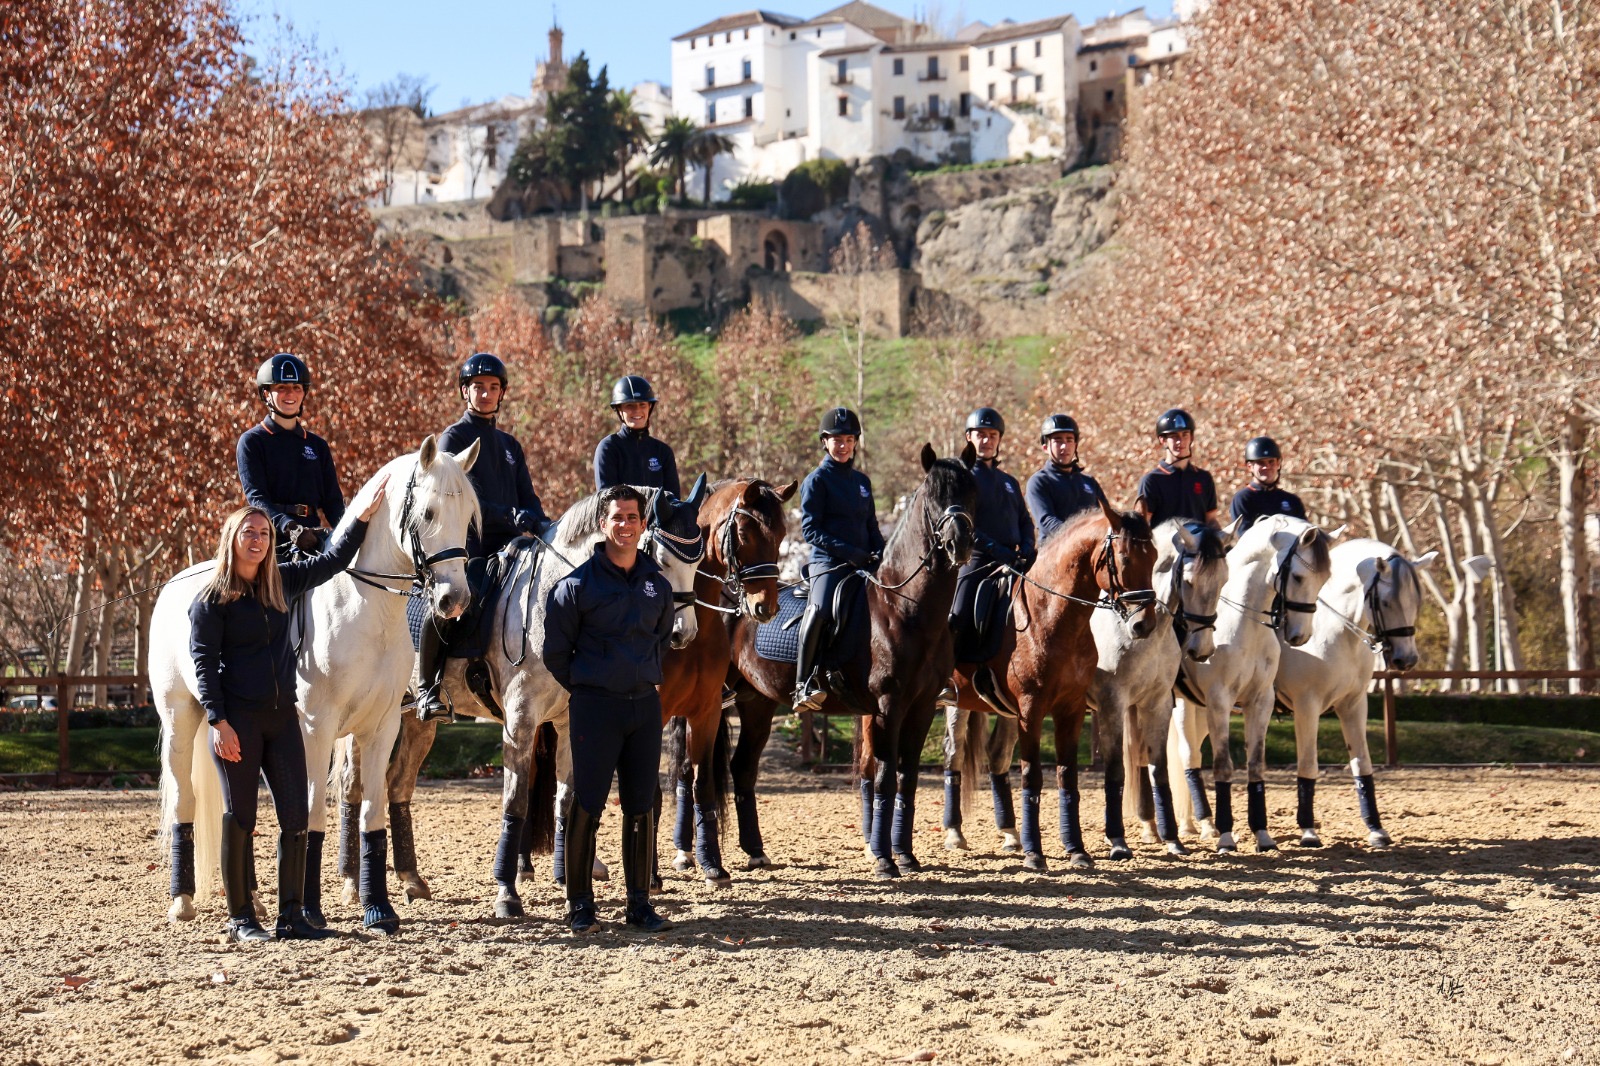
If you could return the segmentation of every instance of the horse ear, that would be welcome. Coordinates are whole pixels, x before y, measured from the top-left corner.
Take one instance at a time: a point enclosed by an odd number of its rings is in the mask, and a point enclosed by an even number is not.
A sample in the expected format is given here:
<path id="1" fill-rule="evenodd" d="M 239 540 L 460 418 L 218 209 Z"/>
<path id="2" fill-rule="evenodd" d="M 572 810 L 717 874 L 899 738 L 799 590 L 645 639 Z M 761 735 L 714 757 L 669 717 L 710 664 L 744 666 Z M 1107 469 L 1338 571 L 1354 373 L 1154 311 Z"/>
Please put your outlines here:
<path id="1" fill-rule="evenodd" d="M 1390 568 L 1389 562 L 1387 558 L 1379 556 L 1373 560 L 1374 571 L 1377 575 L 1381 576 L 1387 573 Z"/>
<path id="2" fill-rule="evenodd" d="M 777 490 L 777 495 L 780 502 L 785 502 L 789 501 L 797 490 L 799 485 L 798 480 L 792 480 L 787 485 L 782 488 Z"/>
<path id="3" fill-rule="evenodd" d="M 930 471 L 937 458 L 937 456 L 931 444 L 925 442 L 924 446 L 920 454 L 921 465 L 925 473 Z"/>
<path id="4" fill-rule="evenodd" d="M 969 441 L 960 454 L 960 460 L 963 466 L 972 467 L 976 460 L 977 456 L 975 446 Z"/>
<path id="5" fill-rule="evenodd" d="M 1412 565 L 1418 569 L 1426 569 L 1432 565 L 1439 557 L 1438 551 L 1430 551 L 1413 561 Z"/>
<path id="6" fill-rule="evenodd" d="M 1112 532 L 1118 532 L 1121 528 L 1121 515 L 1112 508 L 1108 500 L 1102 495 L 1097 495 L 1097 501 L 1102 512 L 1109 524 Z M 967 448 L 972 449 L 970 443 Z"/>
<path id="7" fill-rule="evenodd" d="M 708 495 L 708 481 L 706 473 L 702 473 L 694 483 L 688 498 L 685 502 L 698 509 Z"/>
<path id="8" fill-rule="evenodd" d="M 1342 524 L 1335 529 L 1327 533 L 1330 542 L 1335 542 L 1344 536 L 1348 529 L 1348 524 Z"/>
<path id="9" fill-rule="evenodd" d="M 1188 523 L 1180 522 L 1176 524 L 1175 539 L 1186 553 L 1193 554 L 1199 550 L 1199 539 Z"/>
<path id="10" fill-rule="evenodd" d="M 418 452 L 419 467 L 423 469 L 431 468 L 437 459 L 438 453 L 438 445 L 434 435 L 430 434 L 423 441 Z"/>
<path id="11" fill-rule="evenodd" d="M 460 465 L 463 472 L 469 471 L 478 459 L 480 452 L 481 439 L 475 439 L 468 448 L 453 455 Z"/>
<path id="12" fill-rule="evenodd" d="M 1319 527 L 1313 525 L 1301 531 L 1298 537 L 1298 542 L 1301 546 L 1308 547 L 1315 542 L 1319 535 L 1327 536 Z"/>
<path id="13" fill-rule="evenodd" d="M 1243 521 L 1243 516 L 1239 516 L 1220 530 L 1225 548 L 1230 548 L 1236 542 L 1240 532 L 1239 528 Z"/>

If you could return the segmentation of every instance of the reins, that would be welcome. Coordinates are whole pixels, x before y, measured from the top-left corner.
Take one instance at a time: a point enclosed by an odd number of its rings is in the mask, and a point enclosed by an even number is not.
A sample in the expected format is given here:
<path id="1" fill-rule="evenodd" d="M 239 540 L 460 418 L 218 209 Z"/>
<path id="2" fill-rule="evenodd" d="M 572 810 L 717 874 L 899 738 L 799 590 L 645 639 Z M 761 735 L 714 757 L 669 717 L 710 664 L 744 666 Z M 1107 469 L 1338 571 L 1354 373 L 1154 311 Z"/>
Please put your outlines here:
<path id="1" fill-rule="evenodd" d="M 699 567 L 696 574 L 721 583 L 723 597 L 732 599 L 736 606 L 729 608 L 694 598 L 694 603 L 720 613 L 742 617 L 746 612 L 745 583 L 758 580 L 779 578 L 778 562 L 759 562 L 739 567 L 738 549 L 742 539 L 737 528 L 737 517 L 741 515 L 760 523 L 760 516 L 735 503 L 722 523 L 718 536 L 718 545 L 727 574 L 718 575 Z"/>
<path id="2" fill-rule="evenodd" d="M 1156 596 L 1153 589 L 1129 590 L 1124 587 L 1115 561 L 1114 542 L 1123 534 L 1119 531 L 1106 533 L 1099 557 L 1093 564 L 1093 572 L 1098 572 L 1103 568 L 1107 573 L 1107 596 L 1092 600 L 1059 591 L 1041 583 L 1015 568 L 1005 564 L 1002 568 L 1027 585 L 1045 593 L 1076 604 L 1092 608 L 1113 610 L 1124 620 L 1149 606 Z"/>
<path id="3" fill-rule="evenodd" d="M 1378 591 L 1379 580 L 1375 577 L 1371 585 L 1363 588 L 1363 601 L 1372 617 L 1374 632 L 1369 632 L 1319 596 L 1318 603 L 1325 608 L 1348 630 L 1354 634 L 1373 652 L 1392 652 L 1391 639 L 1398 637 L 1410 637 L 1415 635 L 1415 626 L 1387 627 L 1383 623 L 1381 598 Z M 1392 556 L 1394 563 L 1404 565 L 1405 571 L 1411 579 L 1420 597 L 1420 583 L 1411 568 L 1409 561 L 1400 556 Z"/>

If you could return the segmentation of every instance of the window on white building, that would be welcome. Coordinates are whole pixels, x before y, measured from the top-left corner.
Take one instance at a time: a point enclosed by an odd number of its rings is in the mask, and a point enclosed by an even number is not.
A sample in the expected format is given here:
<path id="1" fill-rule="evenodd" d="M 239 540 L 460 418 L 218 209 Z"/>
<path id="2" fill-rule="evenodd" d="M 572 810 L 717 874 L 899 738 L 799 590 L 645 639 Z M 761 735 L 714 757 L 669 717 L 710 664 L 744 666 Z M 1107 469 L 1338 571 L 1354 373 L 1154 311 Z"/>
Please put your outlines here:
<path id="1" fill-rule="evenodd" d="M 902 76 L 904 73 L 904 60 L 900 58 L 893 59 L 892 71 L 895 76 Z"/>
<path id="2" fill-rule="evenodd" d="M 691 50 L 696 50 L 696 43 L 695 39 L 691 37 L 689 40 L 689 46 Z"/>
<path id="3" fill-rule="evenodd" d="M 748 41 L 749 37 L 749 28 L 745 28 L 743 32 L 743 39 Z"/>
<path id="4" fill-rule="evenodd" d="M 905 99 L 902 95 L 893 97 L 893 117 L 897 120 L 903 120 L 906 116 Z"/>
<path id="5" fill-rule="evenodd" d="M 1016 68 L 1018 64 L 1018 55 L 1017 46 L 1014 45 L 1009 47 L 1009 64 L 1012 69 Z"/>
<path id="6" fill-rule="evenodd" d="M 1044 79 L 1043 75 L 1035 75 L 1035 92 L 1042 93 L 1044 90 Z"/>
<path id="7" fill-rule="evenodd" d="M 929 55 L 927 65 L 927 73 L 929 80 L 935 80 L 940 77 L 939 66 L 939 61 L 937 55 Z"/>
<path id="8" fill-rule="evenodd" d="M 842 117 L 848 117 L 849 113 L 849 98 L 842 95 L 838 97 L 838 115 Z"/>
<path id="9" fill-rule="evenodd" d="M 995 50 L 989 49 L 987 52 L 987 65 L 992 68 L 995 64 Z"/>
<path id="10" fill-rule="evenodd" d="M 753 97 L 747 96 L 743 98 L 744 104 L 744 117 L 748 119 L 753 117 Z"/>
<path id="11" fill-rule="evenodd" d="M 848 72 L 848 61 L 840 58 L 837 62 L 837 82 L 840 84 L 845 84 L 849 81 Z"/>
<path id="12" fill-rule="evenodd" d="M 705 68 L 705 83 L 707 87 L 713 87 L 715 84 L 715 69 L 713 65 L 707 64 Z"/>
<path id="13" fill-rule="evenodd" d="M 964 118 L 969 117 L 971 109 L 971 93 L 962 91 L 959 95 L 959 115 Z"/>
<path id="14" fill-rule="evenodd" d="M 1089 60 L 1089 70 L 1092 74 L 1097 71 L 1097 60 Z"/>
<path id="15" fill-rule="evenodd" d="M 748 81 L 752 79 L 752 61 L 747 58 L 742 60 L 741 70 L 742 80 Z"/>
<path id="16" fill-rule="evenodd" d="M 994 83 L 990 83 L 987 87 L 986 99 L 992 102 L 995 98 L 995 93 L 996 87 Z"/>
<path id="17" fill-rule="evenodd" d="M 1012 78 L 1010 84 L 1010 97 L 1012 102 L 1015 102 L 1018 98 L 1018 78 Z"/>
<path id="18" fill-rule="evenodd" d="M 965 72 L 969 70 L 969 56 L 964 54 L 959 57 L 959 70 Z"/>
<path id="19" fill-rule="evenodd" d="M 931 94 L 929 98 L 928 109 L 929 118 L 935 118 L 939 117 L 940 111 L 940 97 L 936 94 Z"/>
<path id="20" fill-rule="evenodd" d="M 728 31 L 725 35 L 725 43 L 731 43 L 732 38 L 731 31 Z"/>
<path id="21" fill-rule="evenodd" d="M 1042 56 L 1042 40 L 1034 40 L 1034 57 L 1038 58 Z"/>
<path id="22" fill-rule="evenodd" d="M 716 106 L 715 101 L 708 101 L 706 107 L 706 125 L 714 125 L 716 122 Z"/>

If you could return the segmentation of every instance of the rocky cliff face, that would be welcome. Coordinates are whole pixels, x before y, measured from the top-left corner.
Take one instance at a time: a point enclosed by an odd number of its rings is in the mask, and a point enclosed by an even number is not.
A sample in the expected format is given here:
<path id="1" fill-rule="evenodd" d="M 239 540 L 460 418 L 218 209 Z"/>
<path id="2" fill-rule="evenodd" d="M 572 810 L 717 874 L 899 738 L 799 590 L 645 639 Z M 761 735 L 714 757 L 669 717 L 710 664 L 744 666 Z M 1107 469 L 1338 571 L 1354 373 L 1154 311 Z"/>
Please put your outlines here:
<path id="1" fill-rule="evenodd" d="M 1116 170 L 1108 166 L 1078 171 L 1045 184 L 978 200 L 947 210 L 934 210 L 923 217 L 917 229 L 910 265 L 921 273 L 921 284 L 979 316 L 983 331 L 990 334 L 1035 333 L 1049 327 L 1044 318 L 1070 288 L 1090 255 L 1105 245 L 1115 230 L 1119 199 Z"/>

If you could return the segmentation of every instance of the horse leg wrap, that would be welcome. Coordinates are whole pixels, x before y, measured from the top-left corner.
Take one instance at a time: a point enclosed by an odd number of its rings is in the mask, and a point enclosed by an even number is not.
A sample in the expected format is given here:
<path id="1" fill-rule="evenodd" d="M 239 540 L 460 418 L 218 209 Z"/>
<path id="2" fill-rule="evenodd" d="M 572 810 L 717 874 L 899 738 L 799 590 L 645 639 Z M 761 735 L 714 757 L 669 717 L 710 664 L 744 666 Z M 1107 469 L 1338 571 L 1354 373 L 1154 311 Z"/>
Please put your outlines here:
<path id="1" fill-rule="evenodd" d="M 1303 830 L 1310 830 L 1315 828 L 1314 808 L 1316 784 L 1316 778 L 1297 777 L 1297 827 Z"/>
<path id="2" fill-rule="evenodd" d="M 388 818 L 392 840 L 393 866 L 396 873 L 415 873 L 418 867 L 415 846 L 411 804 L 408 800 L 404 802 L 391 802 L 388 806 Z"/>
<path id="3" fill-rule="evenodd" d="M 691 788 L 688 782 L 678 781 L 675 791 L 676 810 L 673 838 L 673 843 L 676 850 L 686 852 L 695 847 L 697 808 L 692 799 Z"/>
<path id="4" fill-rule="evenodd" d="M 1215 827 L 1219 833 L 1231 833 L 1233 829 L 1233 815 L 1231 803 L 1231 782 L 1215 782 L 1215 789 L 1216 802 L 1215 807 Z"/>
<path id="5" fill-rule="evenodd" d="M 915 811 L 915 799 L 903 793 L 897 793 L 894 802 L 894 810 L 891 842 L 893 855 L 910 855 L 914 853 Z"/>
<path id="6" fill-rule="evenodd" d="M 1123 838 L 1124 830 L 1123 814 L 1124 794 L 1124 782 L 1120 780 L 1113 782 L 1108 779 L 1104 792 L 1104 817 L 1105 835 L 1112 840 L 1119 840 Z"/>
<path id="7" fill-rule="evenodd" d="M 990 774 L 993 808 L 996 828 L 1003 831 L 1015 828 L 1016 823 L 1011 786 L 1008 773 Z"/>
<path id="8" fill-rule="evenodd" d="M 944 775 L 944 807 L 942 825 L 944 829 L 960 828 L 962 823 L 962 814 L 960 802 L 961 771 L 945 770 Z"/>
<path id="9" fill-rule="evenodd" d="M 170 848 L 171 858 L 170 895 L 174 898 L 184 894 L 192 897 L 196 894 L 194 828 L 193 823 L 179 823 L 174 826 Z"/>
<path id="10" fill-rule="evenodd" d="M 518 855 L 525 818 L 507 814 L 503 818 L 502 831 L 497 847 L 493 870 L 493 877 L 501 886 L 515 893 L 516 880 L 518 871 Z"/>
<path id="11" fill-rule="evenodd" d="M 861 820 L 861 828 L 864 841 L 870 845 L 873 839 L 872 834 L 874 803 L 874 791 L 872 782 L 868 780 L 861 780 L 860 787 L 862 815 Z"/>
<path id="12" fill-rule="evenodd" d="M 1167 776 L 1163 773 L 1152 784 L 1152 804 L 1159 837 L 1164 843 L 1178 840 L 1178 827 L 1173 793 Z M 1151 775 L 1156 772 L 1152 768 Z"/>
<path id="13" fill-rule="evenodd" d="M 1023 851 L 1028 854 L 1042 854 L 1042 840 L 1040 824 L 1041 792 L 1023 785 L 1022 794 L 1022 805 L 1019 837 Z"/>
<path id="14" fill-rule="evenodd" d="M 719 811 L 715 805 L 694 804 L 692 808 L 693 822 L 693 846 L 696 862 L 705 876 L 714 877 L 724 873 L 720 845 L 720 834 Z"/>
<path id="15" fill-rule="evenodd" d="M 889 798 L 873 794 L 872 801 L 871 836 L 869 840 L 869 846 L 875 858 L 885 859 L 891 857 L 892 833 L 896 808 L 889 808 Z"/>
<path id="16" fill-rule="evenodd" d="M 1069 855 L 1086 852 L 1082 837 L 1079 811 L 1080 803 L 1080 794 L 1077 789 L 1058 789 L 1059 803 L 1059 833 L 1062 844 Z"/>
<path id="17" fill-rule="evenodd" d="M 753 856 L 764 855 L 764 844 L 761 836 L 756 798 L 754 793 L 736 793 L 734 799 L 738 828 L 740 848 L 748 855 Z"/>
<path id="18" fill-rule="evenodd" d="M 360 804 L 341 803 L 339 815 L 340 837 L 338 868 L 340 876 L 346 879 L 356 879 L 359 875 L 359 862 L 361 834 L 360 823 Z"/>
<path id="19" fill-rule="evenodd" d="M 307 856 L 302 898 L 304 910 L 311 921 L 325 923 L 322 913 L 322 861 L 326 834 L 322 831 L 308 831 L 306 843 Z"/>
<path id="20" fill-rule="evenodd" d="M 1185 779 L 1191 795 L 1191 801 L 1196 819 L 1203 820 L 1211 818 L 1213 814 L 1211 805 L 1206 794 L 1202 771 L 1198 769 L 1185 769 Z"/>
<path id="21" fill-rule="evenodd" d="M 388 855 L 388 836 L 386 828 L 360 833 L 360 899 L 364 907 L 370 909 L 376 907 L 389 908 L 386 870 Z"/>
<path id="22" fill-rule="evenodd" d="M 1264 781 L 1247 782 L 1246 790 L 1247 796 L 1247 820 L 1251 832 L 1261 832 L 1267 830 L 1267 816 Z"/>
<path id="23" fill-rule="evenodd" d="M 1377 805 L 1373 776 L 1369 774 L 1355 777 L 1355 784 L 1361 816 L 1368 829 L 1373 832 L 1382 832 L 1382 827 Z"/>

